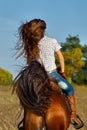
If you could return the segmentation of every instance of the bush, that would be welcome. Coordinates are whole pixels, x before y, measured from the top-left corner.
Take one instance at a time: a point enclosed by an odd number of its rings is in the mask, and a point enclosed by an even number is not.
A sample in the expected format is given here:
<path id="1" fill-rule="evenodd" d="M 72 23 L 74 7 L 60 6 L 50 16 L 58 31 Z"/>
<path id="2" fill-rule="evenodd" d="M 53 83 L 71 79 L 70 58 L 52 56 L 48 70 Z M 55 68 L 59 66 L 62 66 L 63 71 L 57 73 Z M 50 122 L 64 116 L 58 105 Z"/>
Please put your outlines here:
<path id="1" fill-rule="evenodd" d="M 11 73 L 10 72 L 0 68 L 0 85 L 11 85 L 13 81 L 12 79 L 13 77 Z"/>

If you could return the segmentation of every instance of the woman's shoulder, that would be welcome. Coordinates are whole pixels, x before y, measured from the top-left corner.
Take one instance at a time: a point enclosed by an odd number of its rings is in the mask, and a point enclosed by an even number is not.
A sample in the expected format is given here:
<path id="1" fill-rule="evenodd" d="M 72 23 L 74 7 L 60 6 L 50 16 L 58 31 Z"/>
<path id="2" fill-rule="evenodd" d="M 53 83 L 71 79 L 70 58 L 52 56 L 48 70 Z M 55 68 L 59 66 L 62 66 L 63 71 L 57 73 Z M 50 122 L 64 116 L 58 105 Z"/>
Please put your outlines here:
<path id="1" fill-rule="evenodd" d="M 44 38 L 52 42 L 57 42 L 56 38 L 50 37 L 48 36 L 44 36 Z"/>

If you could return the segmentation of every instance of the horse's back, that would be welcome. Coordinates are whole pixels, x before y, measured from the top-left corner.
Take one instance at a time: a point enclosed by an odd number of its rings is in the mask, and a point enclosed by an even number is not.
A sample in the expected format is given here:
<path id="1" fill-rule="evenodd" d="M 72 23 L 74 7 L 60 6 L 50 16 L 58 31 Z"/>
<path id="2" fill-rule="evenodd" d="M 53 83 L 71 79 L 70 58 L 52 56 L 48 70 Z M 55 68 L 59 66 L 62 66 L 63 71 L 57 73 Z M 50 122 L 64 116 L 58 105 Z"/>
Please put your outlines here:
<path id="1" fill-rule="evenodd" d="M 46 119 L 47 129 L 50 130 L 67 130 L 68 126 L 69 128 L 70 120 L 70 114 L 68 110 L 66 102 L 64 96 L 60 94 L 58 94 L 55 92 L 54 92 L 51 97 L 52 99 L 51 107 L 47 110 L 46 115 Z"/>

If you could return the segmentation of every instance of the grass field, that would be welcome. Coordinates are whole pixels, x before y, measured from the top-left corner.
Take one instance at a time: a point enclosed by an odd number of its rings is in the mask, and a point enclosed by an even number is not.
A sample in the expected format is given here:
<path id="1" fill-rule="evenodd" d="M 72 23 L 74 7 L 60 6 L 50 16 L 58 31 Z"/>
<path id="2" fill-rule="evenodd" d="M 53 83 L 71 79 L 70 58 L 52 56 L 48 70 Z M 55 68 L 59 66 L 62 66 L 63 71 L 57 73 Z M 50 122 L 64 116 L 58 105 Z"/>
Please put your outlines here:
<path id="1" fill-rule="evenodd" d="M 20 114 L 21 110 L 19 102 L 17 96 L 14 94 L 13 96 L 11 93 L 12 90 L 11 87 L 0 87 L 0 130 L 17 130 L 17 125 L 20 120 L 21 120 L 23 113 L 22 111 L 21 117 Z M 86 87 L 84 86 L 80 86 L 76 85 L 75 88 L 76 100 L 77 108 L 77 112 L 80 116 L 82 120 L 83 120 L 85 125 L 81 130 L 87 130 L 87 85 Z M 71 124 L 68 130 L 75 130 Z"/>

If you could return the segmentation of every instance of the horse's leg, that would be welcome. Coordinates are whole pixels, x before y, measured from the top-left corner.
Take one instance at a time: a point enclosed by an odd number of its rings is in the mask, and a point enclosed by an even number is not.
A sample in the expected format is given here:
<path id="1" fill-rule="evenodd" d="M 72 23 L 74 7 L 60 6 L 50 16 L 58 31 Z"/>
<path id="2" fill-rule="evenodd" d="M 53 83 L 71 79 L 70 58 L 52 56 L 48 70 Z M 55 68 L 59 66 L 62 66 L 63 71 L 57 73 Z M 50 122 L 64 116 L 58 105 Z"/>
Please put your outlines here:
<path id="1" fill-rule="evenodd" d="M 53 100 L 50 108 L 47 110 L 46 115 L 46 120 L 47 130 L 67 130 L 69 126 L 70 122 L 70 115 L 66 106 L 66 104 L 64 100 L 61 96 L 57 96 L 55 93 L 52 97 Z"/>
<path id="2" fill-rule="evenodd" d="M 24 121 L 24 129 L 22 130 L 42 130 L 42 121 L 43 121 L 41 116 L 38 116 L 30 112 L 26 112 L 25 114 Z"/>

